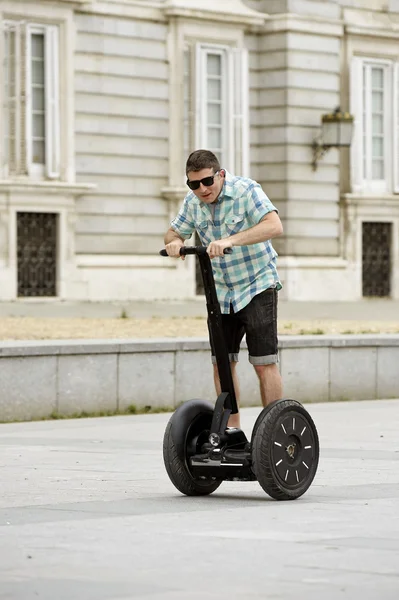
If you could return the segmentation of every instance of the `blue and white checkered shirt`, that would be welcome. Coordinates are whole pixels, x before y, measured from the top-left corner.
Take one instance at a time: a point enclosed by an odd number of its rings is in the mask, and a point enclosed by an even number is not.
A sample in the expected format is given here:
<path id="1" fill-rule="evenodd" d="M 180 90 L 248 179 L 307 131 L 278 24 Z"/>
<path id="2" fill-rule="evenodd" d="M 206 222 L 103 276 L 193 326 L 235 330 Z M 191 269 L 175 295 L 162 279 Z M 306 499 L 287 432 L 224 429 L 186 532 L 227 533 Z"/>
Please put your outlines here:
<path id="1" fill-rule="evenodd" d="M 250 179 L 234 176 L 226 172 L 225 182 L 214 208 L 214 215 L 211 207 L 197 198 L 193 192 L 188 193 L 178 214 L 170 226 L 184 239 L 189 239 L 196 229 L 203 245 L 208 246 L 211 241 L 223 239 L 254 226 L 268 213 L 277 210 L 257 182 Z M 235 313 L 244 308 L 254 296 L 271 287 L 281 288 L 276 266 L 277 254 L 269 240 L 264 242 L 246 246 L 234 246 L 232 254 L 212 259 L 212 263 L 217 293 L 222 313 L 226 314 L 230 313 L 230 303 Z"/>

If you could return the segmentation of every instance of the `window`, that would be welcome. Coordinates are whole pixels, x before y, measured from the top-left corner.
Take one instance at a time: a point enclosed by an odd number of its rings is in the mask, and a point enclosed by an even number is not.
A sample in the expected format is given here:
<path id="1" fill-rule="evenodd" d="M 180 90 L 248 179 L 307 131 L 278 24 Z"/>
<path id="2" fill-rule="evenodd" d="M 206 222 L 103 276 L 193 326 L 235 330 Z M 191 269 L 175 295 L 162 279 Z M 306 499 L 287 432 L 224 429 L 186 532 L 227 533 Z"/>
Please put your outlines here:
<path id="1" fill-rule="evenodd" d="M 363 296 L 385 297 L 390 296 L 391 291 L 392 257 L 392 231 L 393 227 L 391 222 L 362 222 L 362 284 Z"/>
<path id="2" fill-rule="evenodd" d="M 395 67 L 392 62 L 384 60 L 368 59 L 357 57 L 353 59 L 351 89 L 351 110 L 355 116 L 355 132 L 352 147 L 352 185 L 353 191 L 365 191 L 373 193 L 391 193 L 396 190 L 396 184 L 398 165 L 394 158 L 397 140 L 392 123 L 398 110 L 394 92 L 394 77 Z"/>
<path id="3" fill-rule="evenodd" d="M 4 31 L 4 106 L 5 138 L 4 142 L 5 174 L 10 177 L 27 175 L 45 177 L 53 179 L 59 177 L 59 85 L 58 30 L 56 26 L 30 24 L 20 21 L 6 21 Z"/>
<path id="4" fill-rule="evenodd" d="M 247 74 L 248 70 L 246 50 L 228 47 L 203 44 L 187 45 L 184 58 L 184 159 L 194 149 L 205 148 L 214 152 L 223 166 L 237 175 L 248 175 L 248 134 L 248 91 Z"/>

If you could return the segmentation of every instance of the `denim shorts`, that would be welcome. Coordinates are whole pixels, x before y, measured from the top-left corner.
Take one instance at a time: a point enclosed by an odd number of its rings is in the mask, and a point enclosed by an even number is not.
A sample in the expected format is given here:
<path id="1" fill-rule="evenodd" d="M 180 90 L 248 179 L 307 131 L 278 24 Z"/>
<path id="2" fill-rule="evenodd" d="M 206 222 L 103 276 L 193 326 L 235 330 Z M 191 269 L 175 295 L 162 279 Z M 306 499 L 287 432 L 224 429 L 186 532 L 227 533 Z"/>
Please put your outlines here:
<path id="1" fill-rule="evenodd" d="M 278 359 L 277 314 L 277 288 L 270 288 L 255 296 L 248 305 L 236 313 L 231 310 L 229 314 L 222 314 L 222 327 L 228 350 L 230 361 L 237 362 L 241 342 L 245 333 L 249 356 L 249 362 L 254 365 L 265 365 L 277 363 Z M 214 347 L 208 319 L 209 336 L 212 352 L 212 363 L 216 362 Z"/>

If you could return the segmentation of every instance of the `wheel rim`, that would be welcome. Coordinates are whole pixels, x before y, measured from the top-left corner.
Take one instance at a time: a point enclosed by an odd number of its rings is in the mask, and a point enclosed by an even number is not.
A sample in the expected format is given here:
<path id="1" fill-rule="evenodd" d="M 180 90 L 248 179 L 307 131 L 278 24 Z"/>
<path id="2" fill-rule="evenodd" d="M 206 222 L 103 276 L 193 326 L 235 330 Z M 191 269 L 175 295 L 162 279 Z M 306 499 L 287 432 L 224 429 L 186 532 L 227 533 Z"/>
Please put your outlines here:
<path id="1" fill-rule="evenodd" d="M 289 412 L 278 419 L 276 426 L 275 433 L 272 439 L 272 464 L 275 475 L 282 485 L 290 489 L 294 489 L 303 486 L 307 479 L 314 476 L 314 464 L 317 453 L 317 440 L 314 434 L 313 425 L 306 416 L 295 412 Z"/>

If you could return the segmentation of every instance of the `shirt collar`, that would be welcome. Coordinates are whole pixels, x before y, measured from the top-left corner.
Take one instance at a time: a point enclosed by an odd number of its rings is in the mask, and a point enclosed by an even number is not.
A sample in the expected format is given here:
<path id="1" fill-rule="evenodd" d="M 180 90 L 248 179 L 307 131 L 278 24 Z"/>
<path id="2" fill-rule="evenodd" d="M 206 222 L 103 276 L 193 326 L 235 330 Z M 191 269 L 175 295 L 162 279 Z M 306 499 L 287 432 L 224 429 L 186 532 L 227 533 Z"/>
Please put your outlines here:
<path id="1" fill-rule="evenodd" d="M 224 184 L 220 193 L 218 197 L 218 201 L 220 201 L 226 199 L 232 199 L 233 197 L 233 177 L 229 172 L 225 170 L 225 179 Z"/>
<path id="2" fill-rule="evenodd" d="M 225 200 L 231 200 L 233 197 L 233 176 L 225 170 L 226 174 L 224 184 L 215 204 L 211 205 L 210 204 L 206 204 L 198 200 L 202 211 L 205 215 L 209 215 L 209 211 L 212 211 L 212 206 L 217 206 L 221 202 Z"/>
<path id="3" fill-rule="evenodd" d="M 225 199 L 227 200 L 232 199 L 234 194 L 233 189 L 233 183 L 234 179 L 232 175 L 225 169 L 225 180 L 221 191 L 218 197 L 218 201 L 216 204 Z M 186 200 L 192 201 L 193 200 L 198 203 L 202 210 L 205 212 L 210 210 L 209 205 L 205 204 L 198 199 L 193 192 L 189 192 L 186 197 Z"/>

